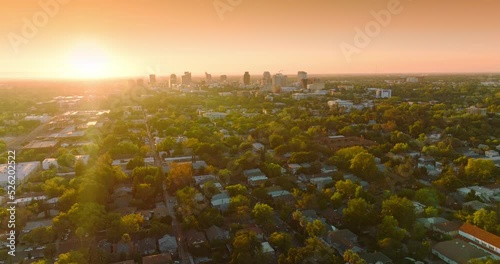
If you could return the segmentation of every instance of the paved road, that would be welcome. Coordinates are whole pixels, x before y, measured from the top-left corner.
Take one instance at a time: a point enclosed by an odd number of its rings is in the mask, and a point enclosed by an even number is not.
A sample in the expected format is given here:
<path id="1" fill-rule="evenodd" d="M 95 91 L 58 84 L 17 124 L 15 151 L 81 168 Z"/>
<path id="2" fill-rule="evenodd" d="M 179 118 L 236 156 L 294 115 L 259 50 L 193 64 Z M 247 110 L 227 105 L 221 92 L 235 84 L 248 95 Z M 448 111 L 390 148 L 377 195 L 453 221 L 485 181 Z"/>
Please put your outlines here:
<path id="1" fill-rule="evenodd" d="M 176 232 L 178 240 L 178 251 L 181 263 L 186 264 L 191 264 L 191 263 L 188 251 L 182 231 L 181 226 L 178 222 L 175 215 L 174 206 L 177 202 L 175 197 L 170 196 L 166 188 L 163 184 L 163 190 L 166 206 L 167 206 L 168 212 L 172 219 L 172 227 Z M 152 136 L 147 119 L 146 113 L 144 111 L 144 117 L 146 121 L 146 128 L 149 140 L 151 152 L 153 156 L 155 161 L 155 165 L 159 168 L 161 175 L 165 175 L 162 166 L 162 161 L 159 154 L 156 150 L 155 142 Z"/>

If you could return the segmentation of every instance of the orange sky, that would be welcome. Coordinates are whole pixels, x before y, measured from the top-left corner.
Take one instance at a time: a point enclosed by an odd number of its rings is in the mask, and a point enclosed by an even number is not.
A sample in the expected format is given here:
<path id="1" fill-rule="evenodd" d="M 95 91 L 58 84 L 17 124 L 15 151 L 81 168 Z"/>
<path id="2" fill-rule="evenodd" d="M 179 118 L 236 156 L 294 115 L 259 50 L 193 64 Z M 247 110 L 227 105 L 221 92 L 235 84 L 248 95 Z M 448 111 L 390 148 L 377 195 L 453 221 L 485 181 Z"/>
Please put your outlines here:
<path id="1" fill-rule="evenodd" d="M 3 2 L 0 29 L 0 78 L 22 78 L 26 77 L 47 78 L 108 77 L 136 75 L 181 73 L 188 70 L 197 75 L 207 71 L 213 74 L 239 74 L 246 71 L 259 76 L 263 71 L 293 73 L 303 70 L 313 73 L 376 73 L 427 72 L 500 72 L 500 2 L 492 0 L 465 1 L 399 0 L 230 0 L 65 0 L 46 22 L 40 20 L 36 34 L 29 36 L 23 34 L 24 19 L 33 21 L 33 15 L 45 12 L 39 2 L 53 2 L 58 0 L 24 0 Z M 387 10 L 387 5 L 392 1 L 400 2 L 402 10 L 399 14 L 393 14 L 390 23 L 371 39 L 370 44 L 360 49 L 347 60 L 341 48 L 341 43 L 354 45 L 355 27 L 364 28 L 367 23 L 375 21 L 370 11 Z M 242 2 L 220 16 L 213 5 L 217 3 Z"/>

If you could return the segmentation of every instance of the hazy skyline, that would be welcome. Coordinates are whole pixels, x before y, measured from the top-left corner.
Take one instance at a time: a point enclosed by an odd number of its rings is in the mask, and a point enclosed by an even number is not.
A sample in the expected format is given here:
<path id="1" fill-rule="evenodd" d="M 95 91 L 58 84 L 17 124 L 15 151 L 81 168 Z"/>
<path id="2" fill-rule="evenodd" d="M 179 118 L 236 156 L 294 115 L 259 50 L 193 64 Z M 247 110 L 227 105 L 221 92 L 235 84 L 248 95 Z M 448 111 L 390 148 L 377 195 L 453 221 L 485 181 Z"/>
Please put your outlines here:
<path id="1" fill-rule="evenodd" d="M 25 1 L 4 3 L 0 27 L 0 59 L 0 78 L 75 78 L 144 76 L 150 73 L 165 75 L 190 71 L 197 76 L 207 71 L 215 76 L 219 74 L 242 74 L 248 70 L 253 77 L 265 71 L 292 73 L 303 70 L 313 74 L 449 72 L 500 72 L 500 37 L 498 33 L 500 1 L 484 0 L 472 2 L 416 0 L 400 0 L 400 12 L 391 16 L 390 22 L 371 37 L 369 43 L 347 59 L 341 48 L 342 42 L 353 46 L 357 28 L 364 29 L 367 24 L 376 21 L 372 13 L 387 9 L 392 0 L 367 0 L 354 3 L 342 0 L 285 1 L 243 0 L 231 7 L 228 0 L 144 0 L 140 1 L 122 0 L 66 0 L 51 9 L 44 9 L 40 3 L 49 3 L 57 0 Z M 26 19 L 31 22 L 39 12 L 47 14 L 47 20 L 40 19 L 35 33 L 28 35 L 22 32 Z M 214 8 L 214 3 L 231 9 L 223 12 Z"/>

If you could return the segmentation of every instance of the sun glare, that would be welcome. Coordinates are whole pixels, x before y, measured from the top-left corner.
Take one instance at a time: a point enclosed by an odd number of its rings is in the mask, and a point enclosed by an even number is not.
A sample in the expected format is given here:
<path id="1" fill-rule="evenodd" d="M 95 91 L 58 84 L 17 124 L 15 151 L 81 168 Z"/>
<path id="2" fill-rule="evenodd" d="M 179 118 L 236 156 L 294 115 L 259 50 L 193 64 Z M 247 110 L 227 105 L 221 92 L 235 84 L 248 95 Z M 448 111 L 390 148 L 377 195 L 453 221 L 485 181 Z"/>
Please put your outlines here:
<path id="1" fill-rule="evenodd" d="M 67 75 L 71 78 L 83 78 L 87 79 L 109 77 L 113 76 L 112 67 L 112 62 L 109 54 L 105 50 L 94 43 L 81 43 L 70 52 L 68 58 L 68 69 Z"/>

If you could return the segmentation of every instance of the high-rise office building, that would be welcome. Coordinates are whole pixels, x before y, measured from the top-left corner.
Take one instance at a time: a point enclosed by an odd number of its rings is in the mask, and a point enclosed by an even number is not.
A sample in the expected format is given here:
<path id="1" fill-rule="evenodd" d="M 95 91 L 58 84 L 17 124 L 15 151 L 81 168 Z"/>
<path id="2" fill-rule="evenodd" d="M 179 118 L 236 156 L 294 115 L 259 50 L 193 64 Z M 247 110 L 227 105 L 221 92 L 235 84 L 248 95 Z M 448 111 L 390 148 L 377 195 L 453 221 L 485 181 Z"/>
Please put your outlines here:
<path id="1" fill-rule="evenodd" d="M 211 83 L 212 81 L 212 75 L 207 73 L 206 71 L 205 73 L 205 79 L 206 83 Z"/>
<path id="2" fill-rule="evenodd" d="M 142 78 L 138 78 L 140 79 L 137 79 L 137 86 L 143 87 L 144 85 L 144 80 Z"/>
<path id="3" fill-rule="evenodd" d="M 271 72 L 266 71 L 263 73 L 263 77 L 261 81 L 261 85 L 263 90 L 270 90 L 272 86 L 272 77 L 270 73 Z"/>
<path id="4" fill-rule="evenodd" d="M 299 86 L 300 84 L 301 88 L 307 88 L 308 83 L 308 79 L 307 72 L 303 71 L 299 71 L 297 75 Z"/>
<path id="5" fill-rule="evenodd" d="M 245 72 L 243 77 L 243 81 L 244 85 L 249 85 L 250 83 L 250 76 L 249 72 Z"/>
<path id="6" fill-rule="evenodd" d="M 149 78 L 150 85 L 155 85 L 156 83 L 156 76 L 155 74 L 151 74 L 150 73 Z"/>
<path id="7" fill-rule="evenodd" d="M 308 78 L 307 73 L 308 72 L 302 71 L 298 71 L 297 77 L 299 81 L 300 80 L 306 79 Z"/>
<path id="8" fill-rule="evenodd" d="M 272 79 L 272 86 L 275 87 L 281 87 L 286 86 L 287 82 L 287 76 L 280 73 L 276 74 L 275 74 Z"/>
<path id="9" fill-rule="evenodd" d="M 184 72 L 184 74 L 181 78 L 182 84 L 185 85 L 191 85 L 192 80 L 191 76 L 191 72 Z"/>
<path id="10" fill-rule="evenodd" d="M 169 85 L 171 88 L 175 85 L 177 84 L 177 78 L 176 74 L 171 74 L 170 77 L 169 81 Z"/>

